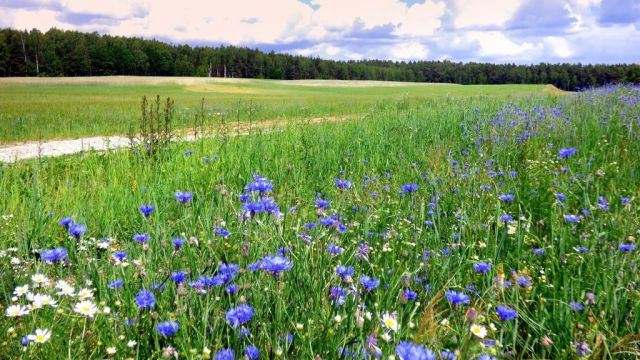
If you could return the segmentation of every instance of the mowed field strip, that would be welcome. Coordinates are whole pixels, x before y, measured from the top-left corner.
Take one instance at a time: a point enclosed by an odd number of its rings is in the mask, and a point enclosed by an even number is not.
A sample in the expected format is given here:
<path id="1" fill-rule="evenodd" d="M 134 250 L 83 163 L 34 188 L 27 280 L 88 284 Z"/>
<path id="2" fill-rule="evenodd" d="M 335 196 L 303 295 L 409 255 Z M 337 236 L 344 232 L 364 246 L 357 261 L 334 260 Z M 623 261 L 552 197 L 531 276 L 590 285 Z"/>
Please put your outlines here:
<path id="1" fill-rule="evenodd" d="M 0 146 L 0 162 L 12 162 L 40 157 L 53 157 L 73 154 L 88 151 L 105 151 L 131 147 L 138 142 L 137 138 L 132 139 L 126 136 L 115 135 L 111 136 L 98 136 L 73 139 L 53 140 L 41 142 L 29 142 L 4 146 Z M 176 132 L 175 140 L 188 141 L 194 141 L 204 137 L 214 137 L 225 133 L 229 136 L 243 136 L 250 135 L 252 131 L 269 131 L 287 126 L 303 124 L 310 125 L 328 122 L 346 121 L 363 117 L 354 115 L 350 116 L 319 117 L 300 120 L 269 120 L 256 123 L 231 123 L 224 130 L 220 128 L 212 129 L 197 129 L 198 133 L 194 133 L 194 129 L 181 129 Z"/>

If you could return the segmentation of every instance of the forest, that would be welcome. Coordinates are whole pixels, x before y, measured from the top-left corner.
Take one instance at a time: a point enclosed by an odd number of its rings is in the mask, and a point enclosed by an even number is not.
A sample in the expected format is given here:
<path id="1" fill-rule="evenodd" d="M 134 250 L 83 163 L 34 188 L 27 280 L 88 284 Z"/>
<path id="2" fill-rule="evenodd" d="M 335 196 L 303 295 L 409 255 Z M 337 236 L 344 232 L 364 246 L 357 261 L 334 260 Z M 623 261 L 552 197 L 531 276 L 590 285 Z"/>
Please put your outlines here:
<path id="1" fill-rule="evenodd" d="M 36 29 L 30 31 L 5 28 L 0 31 L 0 77 L 33 76 L 57 77 L 64 76 L 98 76 L 117 75 L 225 77 L 292 80 L 303 79 L 373 80 L 470 84 L 552 84 L 564 90 L 573 90 L 612 83 L 640 83 L 640 64 L 554 64 L 544 63 L 528 65 L 441 61 L 413 61 L 405 62 L 382 60 L 339 61 L 271 52 L 242 47 L 220 45 L 216 47 L 167 44 L 161 41 L 130 37 L 123 37 L 61 30 L 53 28 L 44 33 Z"/>

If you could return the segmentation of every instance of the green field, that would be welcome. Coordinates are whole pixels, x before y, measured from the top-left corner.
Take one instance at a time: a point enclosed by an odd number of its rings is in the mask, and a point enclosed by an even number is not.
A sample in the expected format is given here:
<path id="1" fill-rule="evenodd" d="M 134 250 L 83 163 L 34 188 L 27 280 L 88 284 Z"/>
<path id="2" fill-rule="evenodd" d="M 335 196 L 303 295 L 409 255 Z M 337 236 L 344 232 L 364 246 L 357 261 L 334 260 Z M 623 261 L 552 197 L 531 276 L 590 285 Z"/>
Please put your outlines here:
<path id="1" fill-rule="evenodd" d="M 132 129 L 137 131 L 141 96 L 153 98 L 158 95 L 174 99 L 176 106 L 175 127 L 191 127 L 196 116 L 200 114 L 204 98 L 204 126 L 215 127 L 224 121 L 247 121 L 300 119 L 369 113 L 385 102 L 402 100 L 412 105 L 426 100 L 465 96 L 481 97 L 492 96 L 518 96 L 548 93 L 543 85 L 467 86 L 448 84 L 427 84 L 357 81 L 306 80 L 296 81 L 282 81 L 235 79 L 126 77 L 106 77 L 102 78 L 22 78 L 0 79 L 0 144 L 31 140 L 31 141 L 101 135 L 126 134 Z"/>
<path id="2" fill-rule="evenodd" d="M 590 359 L 637 359 L 640 355 L 640 276 L 637 243 L 640 232 L 640 87 L 614 86 L 561 96 L 545 93 L 541 87 L 468 87 L 444 85 L 377 87 L 347 86 L 319 87 L 257 81 L 219 82 L 207 101 L 212 111 L 232 112 L 238 100 L 262 105 L 255 118 L 269 119 L 361 113 L 357 120 L 314 124 L 289 123 L 274 131 L 257 130 L 246 136 L 225 135 L 110 152 L 91 152 L 56 158 L 42 158 L 0 165 L 0 358 L 11 359 L 118 358 L 254 359 L 255 349 L 262 359 Z M 191 91 L 184 85 L 4 85 L 2 90 L 3 122 L 31 111 L 34 125 L 47 116 L 65 126 L 46 125 L 47 138 L 118 132 L 135 116 L 140 95 L 157 93 L 174 97 L 178 106 L 194 108 L 205 92 Z M 36 131 L 3 129 L 5 139 L 34 139 Z M 63 121 L 66 116 L 77 120 L 72 126 Z"/>

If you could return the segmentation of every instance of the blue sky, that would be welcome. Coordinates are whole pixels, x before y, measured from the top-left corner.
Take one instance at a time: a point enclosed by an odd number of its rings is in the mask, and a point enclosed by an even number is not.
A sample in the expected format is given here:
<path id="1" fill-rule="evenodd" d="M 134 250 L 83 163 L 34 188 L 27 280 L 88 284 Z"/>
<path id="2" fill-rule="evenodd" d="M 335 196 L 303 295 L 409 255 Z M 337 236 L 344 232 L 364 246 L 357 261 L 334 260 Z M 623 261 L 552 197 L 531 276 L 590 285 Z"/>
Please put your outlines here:
<path id="1" fill-rule="evenodd" d="M 637 63 L 640 58 L 640 1 L 636 0 L 232 0 L 183 0 L 170 2 L 155 0 L 0 0 L 0 27 L 47 30 L 52 27 L 105 34 L 154 38 L 176 44 L 207 45 L 229 44 L 331 59 L 443 60 L 506 63 L 570 62 L 593 63 Z"/>

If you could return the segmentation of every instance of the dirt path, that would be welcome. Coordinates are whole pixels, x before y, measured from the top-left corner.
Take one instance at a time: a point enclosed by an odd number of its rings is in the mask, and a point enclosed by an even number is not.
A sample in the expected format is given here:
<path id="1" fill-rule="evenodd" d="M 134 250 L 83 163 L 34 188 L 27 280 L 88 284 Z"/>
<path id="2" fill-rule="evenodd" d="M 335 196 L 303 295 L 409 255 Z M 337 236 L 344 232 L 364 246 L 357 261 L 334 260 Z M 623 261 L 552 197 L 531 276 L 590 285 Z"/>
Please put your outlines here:
<path id="1" fill-rule="evenodd" d="M 102 136 L 73 139 L 56 140 L 41 142 L 32 142 L 8 145 L 0 145 L 0 162 L 8 163 L 40 157 L 54 157 L 82 152 L 91 150 L 102 151 L 131 147 L 131 140 L 124 136 L 116 135 L 114 136 Z M 180 129 L 176 131 L 178 140 L 193 141 L 203 137 L 215 137 L 225 132 L 230 136 L 241 136 L 248 135 L 253 131 L 259 130 L 263 131 L 280 128 L 290 125 L 299 124 L 317 124 L 327 122 L 334 122 L 345 121 L 363 117 L 359 115 L 319 117 L 305 119 L 291 120 L 267 120 L 255 122 L 227 123 L 226 129 L 219 127 L 212 129 L 199 129 L 198 134 L 194 134 L 194 129 Z"/>

